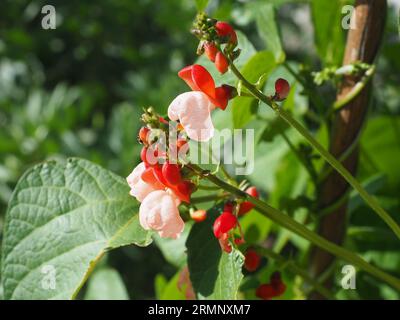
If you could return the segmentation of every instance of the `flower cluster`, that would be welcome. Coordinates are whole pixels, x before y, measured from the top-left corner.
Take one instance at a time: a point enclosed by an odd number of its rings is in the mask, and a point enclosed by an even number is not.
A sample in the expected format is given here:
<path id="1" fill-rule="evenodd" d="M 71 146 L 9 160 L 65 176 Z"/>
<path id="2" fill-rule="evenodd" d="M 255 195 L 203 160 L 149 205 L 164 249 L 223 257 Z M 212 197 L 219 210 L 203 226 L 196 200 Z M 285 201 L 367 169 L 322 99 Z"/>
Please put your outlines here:
<path id="1" fill-rule="evenodd" d="M 173 149 L 184 152 L 188 152 L 188 145 L 186 140 L 180 135 L 174 144 L 174 148 L 170 145 L 168 150 L 163 150 L 161 142 L 160 144 L 163 131 L 160 128 L 160 124 L 165 124 L 165 119 L 161 119 L 150 112 L 143 118 L 150 123 L 139 131 L 139 140 L 144 145 L 141 152 L 141 163 L 135 167 L 131 174 L 127 177 L 127 181 L 131 189 L 130 194 L 136 198 L 141 203 L 139 211 L 139 218 L 141 226 L 147 230 L 151 229 L 157 231 L 161 237 L 178 238 L 184 229 L 184 223 L 178 211 L 178 207 L 181 202 L 189 203 L 191 194 L 195 188 L 195 184 L 183 174 L 183 167 L 177 163 L 177 157 L 173 157 L 169 150 Z M 156 123 L 158 127 L 150 127 Z"/>
<path id="2" fill-rule="evenodd" d="M 224 84 L 217 86 L 211 74 L 202 65 L 194 64 L 183 68 L 177 74 L 192 90 L 179 95 L 168 105 L 168 118 L 160 117 L 151 107 L 142 115 L 143 127 L 139 130 L 138 139 L 143 146 L 140 156 L 141 161 L 126 179 L 130 187 L 130 194 L 140 202 L 139 215 L 140 224 L 144 229 L 157 231 L 161 237 L 177 239 L 182 233 L 185 225 L 178 208 L 183 203 L 189 210 L 190 218 L 199 224 L 207 219 L 207 211 L 196 207 L 191 201 L 191 195 L 199 186 L 200 181 L 203 177 L 186 158 L 189 152 L 189 140 L 204 142 L 210 140 L 214 135 L 214 128 L 211 116 L 212 111 L 216 108 L 223 110 L 227 108 L 230 99 L 235 98 L 238 93 L 237 88 Z M 204 54 L 212 61 L 219 72 L 223 75 L 230 67 L 237 72 L 233 63 L 240 53 L 240 49 L 236 49 L 238 42 L 237 34 L 230 24 L 209 18 L 204 14 L 199 14 L 192 32 L 200 39 L 198 54 Z M 253 185 L 246 189 L 246 183 L 242 183 L 238 186 L 247 193 L 247 199 L 233 195 L 224 195 L 222 202 L 224 206 L 222 212 L 213 223 L 213 234 L 218 239 L 221 249 L 227 253 L 231 253 L 234 245 L 239 246 L 245 242 L 239 219 L 254 208 L 254 198 L 259 198 L 259 193 Z M 284 293 L 286 287 L 281 278 L 280 273 L 276 272 L 271 277 L 269 282 L 258 287 L 256 294 L 260 299 L 270 299 Z M 245 256 L 244 268 L 249 272 L 255 272 L 261 264 L 261 258 L 257 251 L 248 247 Z M 183 268 L 179 279 L 178 286 L 188 299 L 194 299 L 195 295 L 190 281 L 188 268 Z M 283 79 L 278 79 L 275 84 L 275 94 L 269 97 L 273 101 L 282 101 L 287 98 L 290 90 L 289 83 Z"/>

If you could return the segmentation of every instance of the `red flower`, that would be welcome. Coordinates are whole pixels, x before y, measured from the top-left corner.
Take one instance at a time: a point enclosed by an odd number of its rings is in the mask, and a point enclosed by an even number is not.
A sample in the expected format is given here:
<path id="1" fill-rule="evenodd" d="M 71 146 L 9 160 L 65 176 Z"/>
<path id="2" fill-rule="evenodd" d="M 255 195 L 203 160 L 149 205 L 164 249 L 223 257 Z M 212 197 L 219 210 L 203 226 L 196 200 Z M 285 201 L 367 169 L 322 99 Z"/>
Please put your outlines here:
<path id="1" fill-rule="evenodd" d="M 201 91 L 207 96 L 211 103 L 223 110 L 227 107 L 228 101 L 231 96 L 231 88 L 227 86 L 223 86 L 216 88 L 215 83 L 211 75 L 203 66 L 195 64 L 184 68 L 178 73 L 179 77 L 183 79 L 193 91 Z"/>
<path id="2" fill-rule="evenodd" d="M 251 272 L 255 271 L 258 268 L 260 264 L 261 258 L 254 249 L 250 249 L 246 252 L 245 257 L 245 261 L 244 265 L 245 269 Z"/>
<path id="3" fill-rule="evenodd" d="M 251 210 L 254 206 L 251 202 L 247 201 L 242 202 L 239 209 L 238 215 L 241 216 L 245 214 Z M 246 191 L 246 193 L 253 197 L 258 198 L 259 196 L 258 192 L 256 188 L 257 187 L 251 186 L 253 187 L 249 187 Z"/>
<path id="4" fill-rule="evenodd" d="M 237 37 L 236 33 L 233 28 L 229 23 L 221 21 L 218 21 L 215 26 L 218 36 L 222 37 L 227 38 L 227 42 L 236 45 L 237 43 Z"/>

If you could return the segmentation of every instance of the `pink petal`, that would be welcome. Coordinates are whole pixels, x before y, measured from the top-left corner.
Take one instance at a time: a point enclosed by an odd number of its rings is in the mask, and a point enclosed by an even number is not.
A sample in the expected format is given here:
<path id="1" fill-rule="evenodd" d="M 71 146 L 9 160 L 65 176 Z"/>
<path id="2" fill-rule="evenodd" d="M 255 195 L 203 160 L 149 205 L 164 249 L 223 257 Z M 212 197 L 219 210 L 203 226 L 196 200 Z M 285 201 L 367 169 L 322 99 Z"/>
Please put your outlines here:
<path id="1" fill-rule="evenodd" d="M 215 108 L 204 93 L 197 91 L 182 93 L 172 101 L 168 109 L 168 115 L 170 119 L 174 121 L 179 120 L 181 124 L 190 138 L 196 141 L 207 141 L 213 137 L 214 133 L 214 128 L 211 117 L 211 111 Z"/>
<path id="2" fill-rule="evenodd" d="M 139 219 L 140 223 L 144 229 L 148 230 L 152 229 L 157 231 L 161 237 L 166 238 L 166 237 L 175 239 L 180 236 L 184 228 L 184 223 L 179 214 L 177 206 L 179 202 L 175 196 L 166 191 L 160 190 L 149 193 L 141 205 L 139 211 Z"/>
<path id="3" fill-rule="evenodd" d="M 145 170 L 145 164 L 142 162 L 135 167 L 131 173 L 126 179 L 128 183 L 131 188 L 130 193 L 130 195 L 134 196 L 139 202 L 142 202 L 147 195 L 152 192 L 160 189 L 160 186 L 156 185 L 152 185 L 145 182 L 141 179 L 141 175 Z"/>

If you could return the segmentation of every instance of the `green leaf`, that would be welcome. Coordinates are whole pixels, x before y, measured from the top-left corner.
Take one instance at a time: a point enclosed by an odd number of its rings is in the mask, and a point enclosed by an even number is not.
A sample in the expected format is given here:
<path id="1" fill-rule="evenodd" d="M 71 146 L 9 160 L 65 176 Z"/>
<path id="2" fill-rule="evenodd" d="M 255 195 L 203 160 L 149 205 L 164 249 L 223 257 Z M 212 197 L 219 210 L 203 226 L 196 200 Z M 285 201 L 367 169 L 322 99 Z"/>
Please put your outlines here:
<path id="1" fill-rule="evenodd" d="M 86 160 L 73 158 L 64 163 L 52 161 L 35 166 L 23 175 L 16 186 L 7 211 L 3 244 L 2 277 L 5 299 L 69 299 L 74 297 L 106 250 L 129 244 L 145 246 L 151 242 L 151 234 L 140 227 L 137 212 L 137 203 L 129 194 L 129 188 L 124 179 Z"/>
<path id="2" fill-rule="evenodd" d="M 204 11 L 207 6 L 209 1 L 207 0 L 195 0 L 197 9 L 199 11 Z"/>
<path id="3" fill-rule="evenodd" d="M 212 226 L 214 221 L 219 214 L 218 209 L 213 209 L 208 212 L 207 218 L 203 223 L 198 223 L 193 226 L 186 243 L 188 254 L 188 267 L 193 288 L 199 299 L 236 299 L 240 283 L 243 277 L 242 272 L 243 256 L 237 249 L 233 248 L 232 252 L 228 254 L 222 251 L 217 240 L 212 231 Z"/>
<path id="4" fill-rule="evenodd" d="M 324 63 L 328 65 L 338 65 L 341 63 L 344 50 L 344 31 L 342 27 L 342 15 L 341 11 L 344 4 L 341 0 L 334 1 L 330 0 L 312 0 L 311 6 L 314 25 L 315 42 L 318 54 Z"/>
<path id="5" fill-rule="evenodd" d="M 277 62 L 283 62 L 285 59 L 285 54 L 283 50 L 279 31 L 277 23 L 275 16 L 275 8 L 273 4 L 269 3 L 265 3 L 260 5 L 254 6 L 256 11 L 256 22 L 258 30 L 259 35 L 263 40 L 267 47 L 274 55 Z"/>
<path id="6" fill-rule="evenodd" d="M 178 284 L 180 276 L 181 270 L 177 270 L 179 271 L 165 284 L 161 295 L 159 299 L 162 300 L 186 300 L 185 291 L 184 293 L 184 288 L 180 289 L 179 290 Z"/>
<path id="7" fill-rule="evenodd" d="M 156 299 L 161 299 L 161 296 L 167 285 L 167 281 L 166 277 L 162 274 L 157 274 L 154 281 L 154 285 L 155 291 Z"/>
<path id="8" fill-rule="evenodd" d="M 400 187 L 400 176 L 399 163 L 398 159 L 400 158 L 400 117 L 381 116 L 381 117 L 374 118 L 369 121 L 361 139 L 362 151 L 361 155 L 363 159 L 363 163 L 368 164 L 372 169 L 371 173 L 384 173 L 388 180 L 383 191 L 386 195 L 391 195 L 398 196 L 398 191 Z"/>
<path id="9" fill-rule="evenodd" d="M 275 56 L 269 51 L 261 51 L 252 56 L 250 60 L 245 64 L 241 71 L 245 78 L 252 83 L 259 82 L 259 87 L 263 88 L 268 76 L 276 66 Z M 242 128 L 249 122 L 257 111 L 258 101 L 251 97 L 238 97 L 233 100 L 231 107 L 233 119 L 234 128 Z"/>
<path id="10" fill-rule="evenodd" d="M 161 251 L 165 259 L 171 264 L 177 267 L 181 267 L 186 261 L 186 248 L 185 243 L 189 234 L 191 228 L 191 224 L 189 221 L 185 226 L 184 230 L 179 239 L 175 239 L 161 238 L 157 233 L 153 237 L 155 243 Z"/>
<path id="11" fill-rule="evenodd" d="M 128 293 L 122 279 L 119 274 L 115 269 L 109 268 L 104 268 L 95 272 L 90 279 L 88 284 L 88 288 L 85 294 L 85 300 L 129 300 Z"/>
<path id="12" fill-rule="evenodd" d="M 257 243 L 266 239 L 272 226 L 272 222 L 266 217 L 260 213 L 254 210 L 253 210 L 241 218 L 240 222 L 244 235 L 247 244 L 252 244 Z"/>

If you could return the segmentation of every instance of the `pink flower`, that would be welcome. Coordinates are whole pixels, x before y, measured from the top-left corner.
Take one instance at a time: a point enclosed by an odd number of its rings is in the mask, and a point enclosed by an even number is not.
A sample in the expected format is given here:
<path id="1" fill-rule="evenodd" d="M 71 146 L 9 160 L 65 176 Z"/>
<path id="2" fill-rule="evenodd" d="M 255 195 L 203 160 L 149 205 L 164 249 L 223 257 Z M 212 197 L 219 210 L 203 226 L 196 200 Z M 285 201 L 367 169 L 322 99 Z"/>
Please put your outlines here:
<path id="1" fill-rule="evenodd" d="M 207 141 L 213 137 L 214 133 L 214 128 L 211 117 L 211 111 L 215 108 L 208 98 L 207 95 L 199 91 L 192 91 L 181 94 L 172 101 L 168 108 L 168 115 L 170 119 L 174 121 L 179 120 L 181 124 L 190 138 L 196 141 Z"/>
<path id="2" fill-rule="evenodd" d="M 184 228 L 184 222 L 180 216 L 177 207 L 179 205 L 180 201 L 173 193 L 161 190 L 157 190 L 152 192 L 146 196 L 141 205 L 139 211 L 139 219 L 140 223 L 144 229 L 148 230 L 152 229 L 157 231 L 161 237 L 166 237 L 176 239 L 180 236 Z"/>
<path id="3" fill-rule="evenodd" d="M 127 178 L 127 182 L 131 188 L 130 195 L 134 196 L 141 204 L 139 210 L 139 221 L 142 227 L 146 230 L 156 230 L 161 237 L 178 238 L 184 229 L 184 223 L 179 214 L 178 207 L 181 201 L 177 196 L 172 189 L 168 188 L 157 180 L 153 173 L 152 168 L 146 168 L 145 163 L 141 162 L 132 172 Z"/>
<path id="4" fill-rule="evenodd" d="M 130 195 L 134 196 L 139 202 L 142 202 L 148 194 L 156 190 L 163 189 L 163 185 L 155 183 L 151 184 L 143 181 L 141 176 L 146 169 L 145 165 L 142 161 L 141 163 L 137 165 L 131 173 L 126 179 L 128 183 L 131 188 Z"/>

